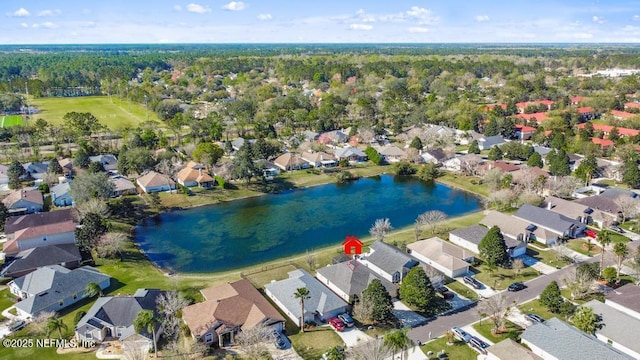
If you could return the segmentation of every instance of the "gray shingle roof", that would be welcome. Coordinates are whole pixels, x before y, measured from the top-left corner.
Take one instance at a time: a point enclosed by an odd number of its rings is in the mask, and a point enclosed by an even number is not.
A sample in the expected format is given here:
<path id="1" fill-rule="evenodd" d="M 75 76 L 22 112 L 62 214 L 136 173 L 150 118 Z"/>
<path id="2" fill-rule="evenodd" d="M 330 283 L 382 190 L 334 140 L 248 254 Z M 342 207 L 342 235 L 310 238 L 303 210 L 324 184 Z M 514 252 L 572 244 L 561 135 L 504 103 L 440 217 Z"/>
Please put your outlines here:
<path id="1" fill-rule="evenodd" d="M 75 220 L 77 212 L 73 209 L 64 209 L 64 210 L 44 212 L 11 217 L 6 220 L 5 229 L 5 234 L 10 234 L 29 227 L 46 225 L 65 222 L 69 220 Z"/>
<path id="2" fill-rule="evenodd" d="M 99 284 L 110 277 L 103 274 L 94 268 L 87 266 L 72 270 L 56 265 L 41 268 L 29 274 L 15 280 L 16 284 L 21 283 L 23 291 L 33 295 L 35 295 L 17 303 L 16 307 L 30 314 L 34 315 L 55 305 L 61 300 L 68 298 L 75 294 L 81 297 L 85 290 L 87 284 L 94 282 Z M 40 290 L 35 293 L 34 290 Z"/>
<path id="3" fill-rule="evenodd" d="M 11 276 L 11 274 L 19 273 L 28 270 L 32 270 L 44 266 L 66 263 L 77 262 L 82 260 L 79 250 L 75 244 L 62 244 L 60 245 L 51 245 L 29 249 L 19 252 L 14 258 L 7 263 L 0 273 L 4 276 Z"/>
<path id="4" fill-rule="evenodd" d="M 545 209 L 527 204 L 524 204 L 513 216 L 521 219 L 557 232 L 562 234 L 573 225 L 578 226 L 582 226 L 582 224 L 578 221 Z"/>
<path id="5" fill-rule="evenodd" d="M 634 193 L 634 192 L 622 189 L 614 188 L 606 188 L 601 194 L 600 192 L 600 196 L 615 200 L 616 200 L 620 197 L 629 197 L 637 199 L 640 201 L 640 198 L 638 198 L 638 194 Z"/>
<path id="6" fill-rule="evenodd" d="M 305 287 L 309 290 L 310 298 L 305 301 L 305 312 L 313 312 L 317 311 L 321 314 L 325 314 L 337 309 L 348 306 L 348 304 L 304 270 L 295 270 L 288 273 L 290 278 L 283 280 L 274 282 L 264 285 L 266 289 L 285 306 L 288 311 L 294 314 L 299 319 L 301 315 L 300 301 L 293 296 L 297 289 Z"/>
<path id="7" fill-rule="evenodd" d="M 640 286 L 630 283 L 625 285 L 607 293 L 606 298 L 606 302 L 612 302 L 620 305 L 631 310 L 636 312 L 640 312 Z"/>
<path id="8" fill-rule="evenodd" d="M 335 150 L 335 156 L 338 158 L 346 158 L 352 156 L 362 157 L 366 157 L 366 154 L 360 150 L 356 148 L 352 147 L 346 147 L 348 148 L 343 148 Z"/>
<path id="9" fill-rule="evenodd" d="M 330 281 L 330 283 L 350 296 L 356 295 L 360 295 L 363 291 L 373 279 L 377 279 L 381 281 L 384 286 L 392 297 L 396 296 L 398 288 L 392 283 L 378 276 L 367 267 L 357 262 L 352 260 L 352 263 L 344 262 L 324 267 L 317 270 L 317 273 L 320 274 Z"/>
<path id="10" fill-rule="evenodd" d="M 601 342 L 594 337 L 583 332 L 567 324 L 556 318 L 552 318 L 543 323 L 536 323 L 526 329 L 521 336 L 522 340 L 534 345 L 555 358 L 565 360 L 605 359 L 610 360 L 625 360 L 633 358 Z"/>
<path id="11" fill-rule="evenodd" d="M 405 268 L 410 268 L 419 263 L 405 252 L 395 247 L 380 241 L 377 241 L 370 245 L 370 249 L 374 250 L 372 254 L 367 256 L 366 260 L 389 274 L 392 274 Z"/>
<path id="12" fill-rule="evenodd" d="M 454 235 L 477 245 L 478 245 L 485 235 L 488 233 L 489 229 L 485 227 L 478 225 L 473 225 L 468 227 L 456 229 L 450 232 L 451 235 Z"/>
<path id="13" fill-rule="evenodd" d="M 602 335 L 616 343 L 620 344 L 627 348 L 632 350 L 637 353 L 640 353 L 640 343 L 638 340 L 638 334 L 640 334 L 640 320 L 630 316 L 620 311 L 597 300 L 593 300 L 583 305 L 583 306 L 592 308 L 595 314 L 600 315 L 604 326 L 595 332 Z"/>

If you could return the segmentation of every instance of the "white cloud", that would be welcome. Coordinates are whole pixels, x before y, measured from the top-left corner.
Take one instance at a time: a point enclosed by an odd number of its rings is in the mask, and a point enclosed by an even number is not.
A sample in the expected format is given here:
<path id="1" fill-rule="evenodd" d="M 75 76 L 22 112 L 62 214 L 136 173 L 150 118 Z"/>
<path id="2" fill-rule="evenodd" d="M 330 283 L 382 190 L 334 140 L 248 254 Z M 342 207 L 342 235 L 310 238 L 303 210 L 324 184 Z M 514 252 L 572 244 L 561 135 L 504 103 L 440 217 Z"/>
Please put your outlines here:
<path id="1" fill-rule="evenodd" d="M 30 26 L 33 28 L 41 28 L 54 29 L 60 27 L 56 24 L 51 22 L 44 22 L 42 23 L 35 23 Z"/>
<path id="2" fill-rule="evenodd" d="M 55 10 L 45 10 L 41 11 L 36 15 L 40 17 L 53 16 L 58 15 L 62 13 L 61 10 L 57 9 L 53 9 Z"/>
<path id="3" fill-rule="evenodd" d="M 490 17 L 487 15 L 479 15 L 475 17 L 475 20 L 478 22 L 485 22 L 490 20 Z"/>
<path id="4" fill-rule="evenodd" d="M 259 14 L 257 17 L 257 19 L 262 20 L 270 20 L 272 19 L 272 15 L 270 14 Z"/>
<path id="5" fill-rule="evenodd" d="M 182 11 L 182 6 L 177 4 L 173 6 L 173 10 L 176 11 Z"/>
<path id="6" fill-rule="evenodd" d="M 87 8 L 84 8 L 84 10 L 83 8 L 81 12 L 83 12 L 81 13 L 87 15 L 91 13 L 91 10 Z"/>
<path id="7" fill-rule="evenodd" d="M 352 24 L 348 27 L 352 30 L 368 31 L 373 29 L 373 27 L 372 25 L 364 24 Z"/>
<path id="8" fill-rule="evenodd" d="M 407 30 L 411 33 L 426 33 L 430 31 L 428 28 L 420 27 L 411 27 Z"/>
<path id="9" fill-rule="evenodd" d="M 413 19 L 418 20 L 418 24 L 432 24 L 436 23 L 439 19 L 437 16 L 433 16 L 431 10 L 424 8 L 416 7 L 418 6 L 414 6 L 405 13 L 407 17 Z"/>
<path id="10" fill-rule="evenodd" d="M 30 12 L 24 8 L 21 8 L 12 13 L 8 14 L 9 16 L 18 17 L 23 17 L 30 16 Z"/>
<path id="11" fill-rule="evenodd" d="M 19 25 L 23 28 L 27 28 L 30 26 L 26 23 L 22 23 Z"/>
<path id="12" fill-rule="evenodd" d="M 632 18 L 633 21 L 640 21 L 640 15 L 634 15 Z"/>
<path id="13" fill-rule="evenodd" d="M 231 11 L 240 11 L 245 9 L 246 7 L 246 5 L 241 1 L 235 2 L 237 1 L 232 1 L 227 4 L 221 7 L 223 9 Z"/>
<path id="14" fill-rule="evenodd" d="M 210 8 L 205 6 L 193 3 L 191 3 L 187 5 L 186 9 L 190 12 L 197 13 L 201 14 L 210 12 L 211 10 Z"/>
<path id="15" fill-rule="evenodd" d="M 593 23 L 602 24 L 606 21 L 605 20 L 599 17 L 594 15 L 592 18 Z"/>

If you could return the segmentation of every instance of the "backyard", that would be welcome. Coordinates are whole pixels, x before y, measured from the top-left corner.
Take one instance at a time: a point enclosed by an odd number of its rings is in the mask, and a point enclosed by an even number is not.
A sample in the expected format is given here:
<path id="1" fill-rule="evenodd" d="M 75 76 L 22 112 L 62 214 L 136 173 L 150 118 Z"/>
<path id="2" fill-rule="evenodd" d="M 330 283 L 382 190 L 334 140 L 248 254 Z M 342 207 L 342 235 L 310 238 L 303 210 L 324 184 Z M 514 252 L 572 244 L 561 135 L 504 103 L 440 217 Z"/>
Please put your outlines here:
<path id="1" fill-rule="evenodd" d="M 329 325 L 325 326 L 315 327 L 293 335 L 290 335 L 291 342 L 297 353 L 304 359 L 320 359 L 323 353 L 336 346 L 346 346 L 341 339 Z"/>

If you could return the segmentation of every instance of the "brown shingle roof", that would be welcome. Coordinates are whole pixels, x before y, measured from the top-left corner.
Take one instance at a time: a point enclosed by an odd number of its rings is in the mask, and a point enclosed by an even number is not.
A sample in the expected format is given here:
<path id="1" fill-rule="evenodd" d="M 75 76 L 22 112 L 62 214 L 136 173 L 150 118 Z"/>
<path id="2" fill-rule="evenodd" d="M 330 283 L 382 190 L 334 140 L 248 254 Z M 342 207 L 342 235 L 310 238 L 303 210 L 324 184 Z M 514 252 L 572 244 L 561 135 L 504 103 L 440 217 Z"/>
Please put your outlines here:
<path id="1" fill-rule="evenodd" d="M 180 181 L 184 182 L 195 181 L 199 183 L 206 182 L 210 182 L 214 179 L 208 174 L 207 170 L 205 170 L 203 165 L 196 163 L 190 160 L 185 167 L 178 172 L 176 176 Z M 200 171 L 202 168 L 202 175 L 200 175 Z"/>
<path id="2" fill-rule="evenodd" d="M 139 185 L 146 188 L 149 187 L 153 187 L 166 185 L 168 182 L 172 185 L 175 185 L 174 181 L 161 174 L 154 171 L 151 171 L 146 174 L 138 178 L 137 181 Z"/>
<path id="3" fill-rule="evenodd" d="M 7 208 L 11 208 L 14 204 L 23 199 L 32 203 L 43 205 L 43 200 L 42 193 L 38 190 L 30 190 L 20 189 L 12 192 L 6 197 L 2 201 Z"/>
<path id="4" fill-rule="evenodd" d="M 5 229 L 5 234 L 11 234 L 19 230 L 24 229 L 29 227 L 60 223 L 68 221 L 76 221 L 77 213 L 75 209 L 64 209 L 64 210 L 44 212 L 11 217 L 6 220 Z"/>

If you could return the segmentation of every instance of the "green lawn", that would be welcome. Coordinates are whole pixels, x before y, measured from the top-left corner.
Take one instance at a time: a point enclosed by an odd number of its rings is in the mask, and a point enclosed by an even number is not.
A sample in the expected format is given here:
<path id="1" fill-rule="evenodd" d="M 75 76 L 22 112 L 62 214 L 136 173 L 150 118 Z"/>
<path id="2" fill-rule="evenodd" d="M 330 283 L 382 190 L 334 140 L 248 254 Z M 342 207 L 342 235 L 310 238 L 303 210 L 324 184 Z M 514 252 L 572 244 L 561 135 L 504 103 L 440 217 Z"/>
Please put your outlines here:
<path id="1" fill-rule="evenodd" d="M 547 320 L 551 318 L 556 317 L 564 321 L 568 321 L 563 315 L 559 314 L 555 314 L 551 312 L 544 306 L 540 303 L 538 299 L 535 299 L 523 304 L 517 307 L 524 313 L 529 313 L 537 315 L 541 317 L 545 320 Z"/>
<path id="2" fill-rule="evenodd" d="M 451 282 L 446 284 L 446 286 L 459 295 L 471 300 L 478 300 L 479 298 L 476 292 L 473 291 L 464 285 L 457 281 L 453 281 Z"/>
<path id="3" fill-rule="evenodd" d="M 473 327 L 476 331 L 487 339 L 495 343 L 497 343 L 506 339 L 509 338 L 519 343 L 520 334 L 524 331 L 521 327 L 509 321 L 505 322 L 506 331 L 496 335 L 492 334 L 492 329 L 495 327 L 492 321 L 488 319 L 485 319 L 482 321 L 474 324 Z"/>
<path id="4" fill-rule="evenodd" d="M 0 290 L 0 312 L 6 309 L 15 304 L 16 300 L 16 297 L 12 294 L 11 294 L 9 290 L 6 286 L 4 289 Z"/>
<path id="5" fill-rule="evenodd" d="M 451 345 L 447 345 L 445 336 L 432 341 L 431 341 L 421 346 L 421 349 L 426 356 L 430 352 L 434 353 L 428 359 L 437 359 L 437 355 L 443 350 L 445 351 L 449 359 L 454 360 L 474 360 L 478 358 L 478 353 L 466 344 L 457 340 Z"/>
<path id="6" fill-rule="evenodd" d="M 567 246 L 568 248 L 585 255 L 593 256 L 594 255 L 600 254 L 601 250 L 596 241 L 592 239 L 591 242 L 591 249 L 588 253 L 587 248 L 587 244 L 585 239 L 574 239 L 567 242 Z"/>
<path id="7" fill-rule="evenodd" d="M 592 294 L 587 296 L 583 299 L 578 299 L 570 300 L 573 302 L 579 305 L 581 305 L 595 299 L 601 302 L 604 302 L 605 298 L 604 299 L 604 294 L 598 293 L 596 294 Z M 561 288 L 561 293 L 564 298 L 567 299 L 571 299 L 571 293 L 570 289 L 566 288 L 562 289 Z"/>
<path id="8" fill-rule="evenodd" d="M 505 290 L 512 282 L 524 282 L 537 277 L 541 274 L 536 270 L 527 266 L 521 270 L 519 275 L 516 276 L 515 271 L 511 269 L 498 267 L 490 274 L 485 264 L 474 267 L 478 272 L 473 276 L 478 280 L 484 284 L 497 290 Z"/>
<path id="9" fill-rule="evenodd" d="M 306 330 L 304 333 L 300 332 L 294 335 L 290 335 L 289 337 L 296 352 L 305 360 L 311 360 L 320 359 L 323 353 L 336 346 L 345 346 L 345 344 L 332 328 L 328 326 L 322 326 Z"/>
<path id="10" fill-rule="evenodd" d="M 89 112 L 96 116 L 100 122 L 113 130 L 120 129 L 127 127 L 136 127 L 141 123 L 146 121 L 147 115 L 144 104 L 131 103 L 125 100 L 121 101 L 114 97 L 110 99 L 108 96 L 90 96 L 86 97 L 54 97 L 33 99 L 30 103 L 42 112 L 32 115 L 33 118 L 42 118 L 51 124 L 62 125 L 64 115 L 69 112 Z M 150 121 L 158 121 L 157 115 L 150 110 L 148 113 Z"/>
<path id="11" fill-rule="evenodd" d="M 8 115 L 4 116 L 0 116 L 0 127 L 4 127 L 7 128 L 12 126 L 21 125 L 23 124 L 23 120 L 22 115 Z"/>
<path id="12" fill-rule="evenodd" d="M 480 179 L 476 177 L 460 175 L 461 174 L 447 173 L 437 179 L 437 181 L 443 183 L 452 187 L 462 189 L 485 197 L 489 195 L 489 190 L 487 186 L 479 183 Z"/>
<path id="13" fill-rule="evenodd" d="M 569 264 L 568 262 L 562 260 L 558 260 L 555 252 L 551 250 L 544 251 L 536 249 L 531 246 L 527 246 L 526 254 L 546 264 L 557 268 L 561 268 Z"/>

